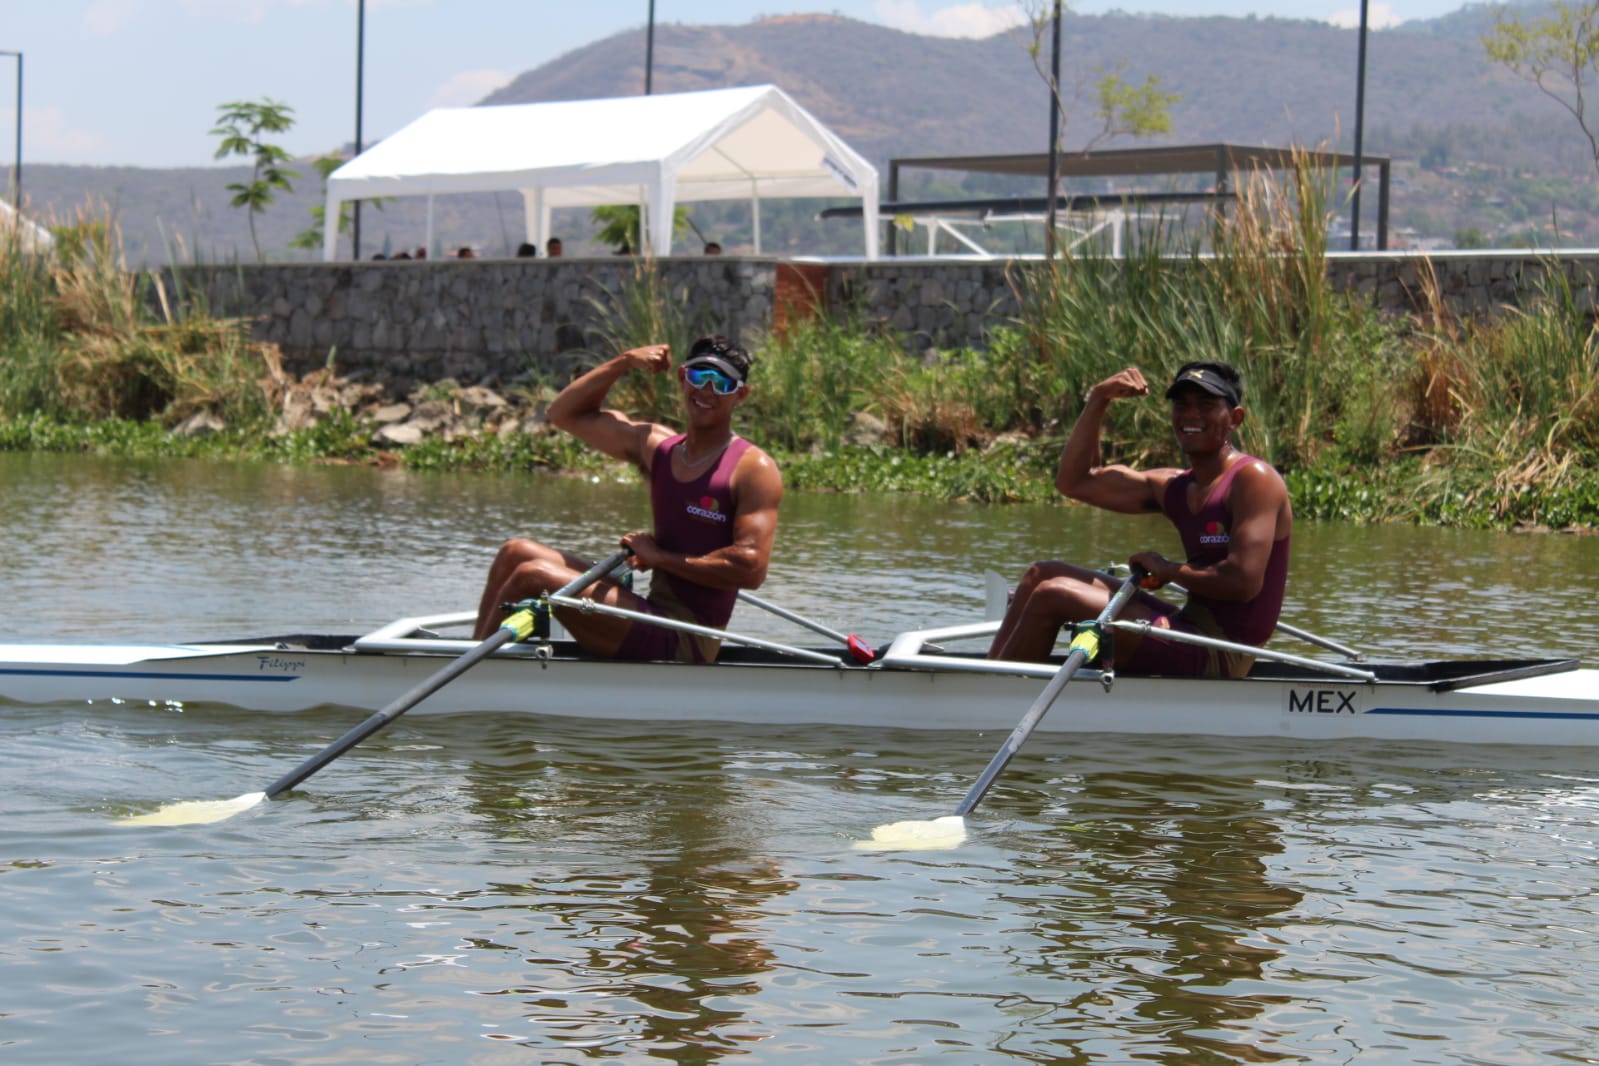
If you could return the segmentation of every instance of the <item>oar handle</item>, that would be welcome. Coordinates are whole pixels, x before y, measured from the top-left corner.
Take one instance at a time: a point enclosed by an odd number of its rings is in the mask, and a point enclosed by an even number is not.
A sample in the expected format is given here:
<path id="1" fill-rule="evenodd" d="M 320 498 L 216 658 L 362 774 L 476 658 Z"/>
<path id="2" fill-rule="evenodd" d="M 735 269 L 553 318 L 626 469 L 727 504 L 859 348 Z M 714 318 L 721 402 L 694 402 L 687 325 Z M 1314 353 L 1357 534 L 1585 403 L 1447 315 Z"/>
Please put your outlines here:
<path id="1" fill-rule="evenodd" d="M 264 790 L 266 797 L 272 798 L 293 788 L 357 744 L 381 729 L 502 646 L 524 636 L 531 625 L 531 610 L 523 609 L 514 613 L 489 637 L 349 731 L 323 750 L 274 782 Z M 620 549 L 561 588 L 555 595 L 569 596 L 576 594 L 606 575 L 631 554 L 627 549 Z"/>
<path id="2" fill-rule="evenodd" d="M 1094 629 L 1075 638 L 1066 659 L 953 812 L 962 818 L 977 806 L 1077 672 L 1098 651 L 1098 629 L 1111 621 L 1136 592 L 1145 573 L 1141 568 L 1135 568 L 1130 578 L 1125 580 L 1095 621 Z"/>

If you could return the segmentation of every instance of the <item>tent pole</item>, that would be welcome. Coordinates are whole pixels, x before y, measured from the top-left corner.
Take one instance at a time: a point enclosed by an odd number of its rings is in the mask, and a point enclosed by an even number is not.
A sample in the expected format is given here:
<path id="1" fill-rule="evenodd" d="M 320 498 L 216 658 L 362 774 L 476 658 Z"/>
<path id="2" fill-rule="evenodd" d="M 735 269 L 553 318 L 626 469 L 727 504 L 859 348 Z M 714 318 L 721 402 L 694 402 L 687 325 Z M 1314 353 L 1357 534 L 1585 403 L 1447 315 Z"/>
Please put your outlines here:
<path id="1" fill-rule="evenodd" d="M 332 262 L 336 258 L 338 238 L 338 226 L 324 226 L 322 258 L 324 262 Z M 325 195 L 324 218 L 338 218 L 342 208 L 342 202 L 338 197 L 338 193 L 330 184 Z"/>
<path id="2" fill-rule="evenodd" d="M 760 208 L 760 199 L 758 182 L 752 181 L 753 251 L 758 255 L 762 253 L 761 215 Z"/>
<path id="3" fill-rule="evenodd" d="M 879 234 L 880 230 L 879 201 L 879 188 L 875 173 L 864 179 L 860 193 L 862 200 L 862 215 L 865 231 L 863 235 L 865 256 L 868 261 L 875 261 L 879 255 Z"/>
<path id="4" fill-rule="evenodd" d="M 521 239 L 536 247 L 544 245 L 544 233 L 542 229 L 539 206 L 544 190 L 540 189 L 522 189 L 521 194 Z"/>

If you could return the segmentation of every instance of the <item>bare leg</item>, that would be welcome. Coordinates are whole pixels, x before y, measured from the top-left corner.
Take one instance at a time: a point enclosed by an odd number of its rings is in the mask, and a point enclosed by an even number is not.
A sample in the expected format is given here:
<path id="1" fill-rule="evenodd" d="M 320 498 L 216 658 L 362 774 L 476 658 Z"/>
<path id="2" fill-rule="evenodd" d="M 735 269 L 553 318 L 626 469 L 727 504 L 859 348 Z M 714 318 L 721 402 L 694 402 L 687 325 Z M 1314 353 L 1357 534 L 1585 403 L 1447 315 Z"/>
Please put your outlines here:
<path id="1" fill-rule="evenodd" d="M 1105 608 L 1121 581 L 1093 570 L 1057 561 L 1042 561 L 1031 566 L 1019 584 L 1009 609 L 990 646 L 989 658 L 1019 661 L 1044 661 L 1049 657 L 1063 625 L 1095 619 Z M 1125 663 L 1139 647 L 1139 636 L 1121 632 L 1116 639 L 1117 661 Z M 1151 618 L 1158 612 L 1134 598 L 1120 614 L 1125 619 Z"/>
<path id="2" fill-rule="evenodd" d="M 527 575 L 513 583 L 513 576 L 526 564 L 537 562 L 575 568 L 574 577 L 589 565 L 581 559 L 529 539 L 517 538 L 504 542 L 490 567 L 480 602 L 473 634 L 475 640 L 484 640 L 496 630 L 504 616 L 502 604 L 515 602 L 559 588 L 560 582 L 545 588 L 535 587 L 519 596 L 514 592 L 527 584 Z"/>
<path id="3" fill-rule="evenodd" d="M 505 615 L 501 605 L 537 597 L 561 588 L 588 570 L 590 561 L 528 539 L 513 539 L 503 544 L 489 570 L 474 629 L 474 639 L 481 641 L 494 633 Z M 620 647 L 633 623 L 629 620 L 601 614 L 585 614 L 569 609 L 557 609 L 557 618 L 579 644 L 592 652 L 612 656 Z M 580 595 L 614 606 L 642 610 L 642 599 L 615 582 L 603 578 Z"/>

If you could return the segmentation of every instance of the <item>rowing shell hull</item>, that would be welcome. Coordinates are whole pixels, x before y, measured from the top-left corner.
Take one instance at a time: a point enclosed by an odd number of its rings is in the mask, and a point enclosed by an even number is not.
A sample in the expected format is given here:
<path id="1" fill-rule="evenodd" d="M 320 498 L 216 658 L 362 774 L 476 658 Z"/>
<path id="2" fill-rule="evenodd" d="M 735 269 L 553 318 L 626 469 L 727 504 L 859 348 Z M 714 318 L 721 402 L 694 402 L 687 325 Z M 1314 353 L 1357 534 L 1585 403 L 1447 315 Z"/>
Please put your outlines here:
<path id="1" fill-rule="evenodd" d="M 934 667 L 797 663 L 748 649 L 727 648 L 714 665 L 620 662 L 565 655 L 559 645 L 548 659 L 521 645 L 489 658 L 415 707 L 413 714 L 474 712 L 523 713 L 662 723 L 686 721 L 992 732 L 1010 730 L 1040 692 L 1052 668 L 1014 663 L 1016 672 L 966 672 L 988 664 L 956 657 Z M 1358 738 L 1484 743 L 1599 746 L 1599 670 L 1561 666 L 1520 678 L 1501 664 L 1484 664 L 1486 680 L 1429 681 L 1425 668 L 1405 667 L 1407 680 L 1369 682 L 1299 676 L 1262 676 L 1237 681 L 1119 677 L 1107 691 L 1095 671 L 1080 672 L 1039 726 L 1040 731 L 1296 738 L 1311 740 Z M 117 700 L 286 712 L 332 705 L 370 712 L 381 709 L 450 663 L 450 652 L 367 651 L 248 643 L 132 646 L 0 645 L 0 699 L 30 704 Z M 337 645 L 343 638 L 316 638 Z"/>

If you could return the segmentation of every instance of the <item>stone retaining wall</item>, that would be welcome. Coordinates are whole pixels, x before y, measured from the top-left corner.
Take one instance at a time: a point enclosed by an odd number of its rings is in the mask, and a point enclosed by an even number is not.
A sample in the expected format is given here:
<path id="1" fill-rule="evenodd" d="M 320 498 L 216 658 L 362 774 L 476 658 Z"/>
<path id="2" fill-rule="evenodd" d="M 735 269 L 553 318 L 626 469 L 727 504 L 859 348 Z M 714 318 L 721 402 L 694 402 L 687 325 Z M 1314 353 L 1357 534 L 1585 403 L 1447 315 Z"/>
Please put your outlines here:
<path id="1" fill-rule="evenodd" d="M 161 289 L 169 300 L 203 301 L 212 313 L 255 319 L 254 337 L 281 347 L 286 368 L 301 373 L 332 361 L 341 374 L 373 374 L 399 383 L 453 379 L 466 383 L 514 380 L 530 371 L 563 373 L 586 352 L 608 352 L 606 326 L 626 317 L 631 295 L 643 290 L 633 259 L 383 261 L 330 264 L 284 264 L 191 267 L 163 273 Z M 661 284 L 692 330 L 753 337 L 772 320 L 775 263 L 758 260 L 704 258 L 670 263 Z"/>
<path id="2" fill-rule="evenodd" d="M 565 259 L 250 265 L 187 268 L 163 278 L 167 298 L 204 296 L 213 313 L 254 317 L 256 338 L 278 344 L 290 369 L 309 370 L 332 359 L 342 374 L 365 373 L 404 383 L 452 378 L 465 383 L 515 380 L 529 371 L 562 374 L 583 354 L 608 352 L 607 319 L 625 315 L 630 293 L 639 290 L 636 259 Z M 874 263 L 787 264 L 764 258 L 696 257 L 661 261 L 661 283 L 691 332 L 721 332 L 748 343 L 773 328 L 784 328 L 816 306 L 855 309 L 865 326 L 880 325 L 903 335 L 914 350 L 985 346 L 989 331 L 1018 314 L 1014 283 L 1019 271 L 1038 270 L 1037 261 L 948 261 L 888 258 Z M 1459 314 L 1480 314 L 1523 303 L 1552 263 L 1565 275 L 1583 307 L 1592 312 L 1599 253 L 1569 254 L 1556 260 L 1534 254 L 1467 252 L 1421 254 L 1391 253 L 1330 255 L 1328 274 L 1339 287 L 1367 294 L 1382 309 L 1404 313 L 1420 306 L 1428 272 L 1436 273 L 1439 291 Z"/>

